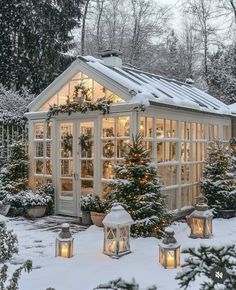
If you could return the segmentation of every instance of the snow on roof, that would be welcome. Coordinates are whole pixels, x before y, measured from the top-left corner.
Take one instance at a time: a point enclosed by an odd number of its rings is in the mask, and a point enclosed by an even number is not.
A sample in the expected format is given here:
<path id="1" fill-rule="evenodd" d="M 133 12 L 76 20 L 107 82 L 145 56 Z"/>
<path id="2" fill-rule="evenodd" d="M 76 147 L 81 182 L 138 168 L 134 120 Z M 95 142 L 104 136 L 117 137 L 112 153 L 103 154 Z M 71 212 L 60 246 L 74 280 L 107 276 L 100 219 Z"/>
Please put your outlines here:
<path id="1" fill-rule="evenodd" d="M 151 102 L 163 104 L 196 110 L 204 112 L 214 113 L 218 114 L 231 115 L 231 108 L 219 100 L 195 87 L 191 84 L 180 82 L 173 79 L 170 79 L 136 69 L 124 66 L 121 68 L 108 66 L 102 61 L 90 56 L 80 56 L 79 59 L 87 63 L 92 68 L 128 89 L 131 96 L 130 103 L 139 103 L 147 107 Z M 234 112 L 236 115 L 236 104 L 235 106 Z"/>
<path id="2" fill-rule="evenodd" d="M 131 224 L 134 222 L 130 215 L 121 205 L 117 204 L 112 207 L 110 213 L 107 214 L 103 221 L 103 224 L 108 226 L 112 226 L 127 225 Z"/>
<path id="3" fill-rule="evenodd" d="M 236 102 L 228 106 L 230 109 L 232 114 L 236 115 Z"/>

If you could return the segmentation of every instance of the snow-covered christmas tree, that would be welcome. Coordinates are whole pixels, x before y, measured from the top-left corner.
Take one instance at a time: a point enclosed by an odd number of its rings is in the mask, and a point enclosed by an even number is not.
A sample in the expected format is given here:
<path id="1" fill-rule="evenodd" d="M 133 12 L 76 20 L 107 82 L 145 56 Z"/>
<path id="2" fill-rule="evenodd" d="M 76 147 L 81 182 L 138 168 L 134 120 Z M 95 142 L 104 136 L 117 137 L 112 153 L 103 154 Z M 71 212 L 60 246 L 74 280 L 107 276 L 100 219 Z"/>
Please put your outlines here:
<path id="1" fill-rule="evenodd" d="M 162 229 L 169 224 L 170 216 L 167 212 L 165 196 L 160 191 L 161 187 L 159 182 L 155 165 L 151 163 L 148 155 L 149 151 L 144 148 L 143 138 L 139 135 L 133 136 L 132 143 L 129 145 L 129 149 L 125 156 L 123 164 L 114 166 L 116 178 L 110 185 L 112 190 L 109 196 L 113 202 L 117 202 L 122 203 L 135 221 L 135 224 L 130 228 L 134 236 L 157 236 L 161 235 Z"/>
<path id="2" fill-rule="evenodd" d="M 208 157 L 206 161 L 206 165 L 203 173 L 203 177 L 201 181 L 201 188 L 203 192 L 208 200 L 208 205 L 212 208 L 214 208 L 216 213 L 217 213 L 221 210 L 236 209 L 236 182 L 234 172 L 233 173 L 232 161 L 229 149 L 223 142 L 219 141 L 209 143 L 208 153 Z"/>
<path id="3" fill-rule="evenodd" d="M 22 142 L 18 142 L 14 144 L 13 144 L 11 148 L 11 151 L 10 156 L 8 161 L 2 168 L 0 174 L 0 181 L 1 179 L 0 188 L 0 199 L 4 198 L 6 194 L 14 194 L 27 189 L 28 177 L 28 159 L 26 151 L 26 145 L 21 143 Z"/>

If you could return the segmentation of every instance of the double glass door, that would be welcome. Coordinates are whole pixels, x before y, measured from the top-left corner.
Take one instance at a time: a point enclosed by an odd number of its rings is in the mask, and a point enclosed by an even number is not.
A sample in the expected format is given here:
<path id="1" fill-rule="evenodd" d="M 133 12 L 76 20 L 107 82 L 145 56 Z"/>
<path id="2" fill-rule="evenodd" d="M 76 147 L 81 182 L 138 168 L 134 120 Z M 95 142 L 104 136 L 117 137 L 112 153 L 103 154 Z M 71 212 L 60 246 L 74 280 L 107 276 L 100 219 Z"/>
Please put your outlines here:
<path id="1" fill-rule="evenodd" d="M 96 144 L 95 143 L 96 138 L 94 127 L 95 121 L 91 119 L 87 120 L 76 120 L 62 121 L 58 124 L 59 138 L 60 136 L 59 148 L 58 168 L 57 172 L 58 180 L 58 213 L 67 214 L 77 216 L 80 214 L 80 196 L 94 193 L 95 165 Z"/>

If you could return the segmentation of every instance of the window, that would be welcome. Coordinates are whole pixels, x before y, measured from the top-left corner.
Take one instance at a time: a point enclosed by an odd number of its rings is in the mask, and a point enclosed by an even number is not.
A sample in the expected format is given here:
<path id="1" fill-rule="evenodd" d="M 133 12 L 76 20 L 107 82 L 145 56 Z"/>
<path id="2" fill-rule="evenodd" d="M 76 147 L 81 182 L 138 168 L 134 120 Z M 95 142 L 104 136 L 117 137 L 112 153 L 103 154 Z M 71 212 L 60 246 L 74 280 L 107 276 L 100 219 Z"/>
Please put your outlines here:
<path id="1" fill-rule="evenodd" d="M 68 98 L 73 99 L 76 86 L 82 85 L 87 91 L 86 96 L 81 94 L 82 90 L 78 90 L 78 97 L 82 97 L 83 101 L 90 102 L 95 101 L 98 99 L 104 98 L 104 97 L 110 100 L 114 103 L 117 103 L 124 102 L 124 100 L 98 83 L 94 80 L 90 78 L 86 75 L 80 72 L 79 72 L 65 85 L 40 108 L 40 112 L 41 111 L 49 110 L 48 109 L 50 105 L 58 105 L 65 104 Z"/>
<path id="2" fill-rule="evenodd" d="M 101 154 L 102 178 L 103 182 L 102 187 L 102 193 L 103 197 L 106 193 L 105 190 L 107 189 L 106 180 L 114 179 L 114 173 L 113 166 L 123 160 L 124 156 L 127 151 L 130 140 L 130 116 L 118 116 L 116 117 L 110 117 L 102 119 L 102 128 L 101 145 L 102 143 Z"/>
<path id="3" fill-rule="evenodd" d="M 51 127 L 52 129 L 51 123 L 43 122 L 35 122 L 34 125 L 34 148 L 33 152 L 34 156 L 34 184 L 35 188 L 44 183 L 47 183 L 53 181 L 51 180 L 52 174 L 52 144 Z"/>

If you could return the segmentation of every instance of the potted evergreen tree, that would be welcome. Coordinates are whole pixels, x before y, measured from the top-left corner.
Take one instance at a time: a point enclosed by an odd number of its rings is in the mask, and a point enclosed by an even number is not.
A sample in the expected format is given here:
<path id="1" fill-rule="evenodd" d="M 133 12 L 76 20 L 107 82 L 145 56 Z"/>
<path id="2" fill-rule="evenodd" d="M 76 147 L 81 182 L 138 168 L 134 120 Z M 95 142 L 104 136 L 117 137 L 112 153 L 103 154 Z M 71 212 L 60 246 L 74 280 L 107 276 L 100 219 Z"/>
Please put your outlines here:
<path id="1" fill-rule="evenodd" d="M 93 224 L 99 227 L 103 227 L 103 226 L 102 222 L 105 217 L 107 213 L 110 208 L 110 206 L 109 202 L 105 199 L 99 199 L 101 198 L 97 195 L 96 195 L 93 200 L 93 204 L 94 204 L 92 211 L 90 213 Z"/>

